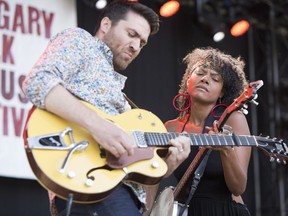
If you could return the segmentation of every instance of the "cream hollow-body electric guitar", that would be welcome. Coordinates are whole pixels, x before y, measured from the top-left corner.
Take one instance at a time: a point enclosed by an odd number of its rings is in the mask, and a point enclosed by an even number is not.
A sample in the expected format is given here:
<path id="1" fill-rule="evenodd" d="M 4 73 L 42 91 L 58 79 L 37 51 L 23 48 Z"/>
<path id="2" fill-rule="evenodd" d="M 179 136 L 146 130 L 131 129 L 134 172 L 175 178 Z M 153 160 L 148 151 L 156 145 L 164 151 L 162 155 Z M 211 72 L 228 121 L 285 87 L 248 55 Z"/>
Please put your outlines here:
<path id="1" fill-rule="evenodd" d="M 99 144 L 94 140 L 86 130 L 73 123 L 59 117 L 42 109 L 36 108 L 31 109 L 23 135 L 26 154 L 31 168 L 40 184 L 47 189 L 53 192 L 61 198 L 68 199 L 69 195 L 73 193 L 73 201 L 81 203 L 91 203 L 99 201 L 108 196 L 116 186 L 120 184 L 123 180 L 136 182 L 146 185 L 151 185 L 158 184 L 167 171 L 167 166 L 163 159 L 169 146 L 167 144 L 169 140 L 181 135 L 177 133 L 168 133 L 164 125 L 159 118 L 152 113 L 142 109 L 133 109 L 120 115 L 112 116 L 106 114 L 100 110 L 87 103 L 83 103 L 99 115 L 120 126 L 132 137 L 135 144 L 135 148 L 133 156 L 124 156 L 120 158 L 116 158 L 111 154 L 100 148 Z M 286 144 L 266 137 L 228 135 L 186 134 L 191 140 L 191 146 L 252 146 L 259 147 L 271 156 L 275 157 L 286 158 L 287 149 Z"/>

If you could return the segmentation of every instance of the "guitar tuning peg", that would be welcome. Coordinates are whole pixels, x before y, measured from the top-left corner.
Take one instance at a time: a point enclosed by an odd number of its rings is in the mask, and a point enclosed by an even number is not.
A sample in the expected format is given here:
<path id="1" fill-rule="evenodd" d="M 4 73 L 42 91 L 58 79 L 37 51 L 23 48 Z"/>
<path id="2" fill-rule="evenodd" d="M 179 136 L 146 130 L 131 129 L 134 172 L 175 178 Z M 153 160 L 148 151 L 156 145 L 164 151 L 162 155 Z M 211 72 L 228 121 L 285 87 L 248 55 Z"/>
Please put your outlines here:
<path id="1" fill-rule="evenodd" d="M 275 160 L 275 158 L 274 157 L 270 157 L 270 162 L 274 162 Z"/>
<path id="2" fill-rule="evenodd" d="M 245 115 L 249 114 L 248 113 L 248 110 L 245 109 L 241 109 L 241 112 Z"/>
<path id="3" fill-rule="evenodd" d="M 281 161 L 278 157 L 276 160 L 277 163 L 281 163 Z"/>
<path id="4" fill-rule="evenodd" d="M 258 98 L 258 94 L 255 94 L 254 98 L 252 99 L 256 100 Z"/>
<path id="5" fill-rule="evenodd" d="M 243 108 L 246 109 L 248 108 L 248 105 L 247 104 L 243 104 Z"/>
<path id="6" fill-rule="evenodd" d="M 283 160 L 283 164 L 286 165 L 287 164 L 286 160 Z"/>
<path id="7" fill-rule="evenodd" d="M 257 106 L 259 103 L 253 99 L 250 101 L 255 104 Z"/>

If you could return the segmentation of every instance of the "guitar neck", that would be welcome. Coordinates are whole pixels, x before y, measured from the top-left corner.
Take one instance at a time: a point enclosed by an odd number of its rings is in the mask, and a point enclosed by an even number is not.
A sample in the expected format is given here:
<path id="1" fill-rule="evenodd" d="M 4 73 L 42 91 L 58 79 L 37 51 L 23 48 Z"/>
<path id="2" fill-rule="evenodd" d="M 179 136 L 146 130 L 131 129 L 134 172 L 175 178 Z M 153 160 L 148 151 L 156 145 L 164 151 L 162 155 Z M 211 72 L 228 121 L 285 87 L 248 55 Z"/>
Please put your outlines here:
<path id="1" fill-rule="evenodd" d="M 241 135 L 237 135 L 231 134 L 233 135 L 211 134 L 182 134 L 180 135 L 187 136 L 191 139 L 191 146 L 258 146 L 257 141 L 254 136 Z M 154 146 L 161 147 L 170 146 L 166 143 L 173 138 L 173 139 L 179 136 L 179 133 L 163 133 L 145 132 L 144 134 L 144 138 L 147 146 Z"/>

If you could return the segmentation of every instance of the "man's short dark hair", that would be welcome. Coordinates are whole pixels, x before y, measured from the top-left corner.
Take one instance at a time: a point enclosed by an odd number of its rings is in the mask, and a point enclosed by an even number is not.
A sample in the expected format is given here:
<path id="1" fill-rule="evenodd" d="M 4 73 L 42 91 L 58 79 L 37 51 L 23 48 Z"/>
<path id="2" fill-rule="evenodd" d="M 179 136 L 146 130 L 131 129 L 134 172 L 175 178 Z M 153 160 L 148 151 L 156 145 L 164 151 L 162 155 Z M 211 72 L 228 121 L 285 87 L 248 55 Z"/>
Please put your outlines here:
<path id="1" fill-rule="evenodd" d="M 99 30 L 101 21 L 104 17 L 108 17 L 112 22 L 112 25 L 116 25 L 119 20 L 123 20 L 127 17 L 126 16 L 129 11 L 132 11 L 142 16 L 146 19 L 150 26 L 151 31 L 149 35 L 153 35 L 156 34 L 159 30 L 159 16 L 150 8 L 149 7 L 138 2 L 134 2 L 126 0 L 116 0 L 107 5 L 105 9 L 102 12 L 99 17 L 94 31 L 94 36 L 98 30 Z"/>

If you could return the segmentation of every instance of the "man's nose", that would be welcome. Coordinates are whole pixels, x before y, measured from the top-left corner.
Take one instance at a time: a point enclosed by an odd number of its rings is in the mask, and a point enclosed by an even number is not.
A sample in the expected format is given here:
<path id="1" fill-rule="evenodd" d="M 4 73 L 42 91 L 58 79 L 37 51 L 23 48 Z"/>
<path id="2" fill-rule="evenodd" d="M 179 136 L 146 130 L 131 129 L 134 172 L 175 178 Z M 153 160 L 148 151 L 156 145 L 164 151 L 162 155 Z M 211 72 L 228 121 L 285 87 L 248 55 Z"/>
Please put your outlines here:
<path id="1" fill-rule="evenodd" d="M 140 42 L 140 40 L 134 39 L 136 40 L 132 40 L 130 43 L 130 49 L 131 47 L 133 51 L 139 51 L 137 50 L 141 49 Z"/>

